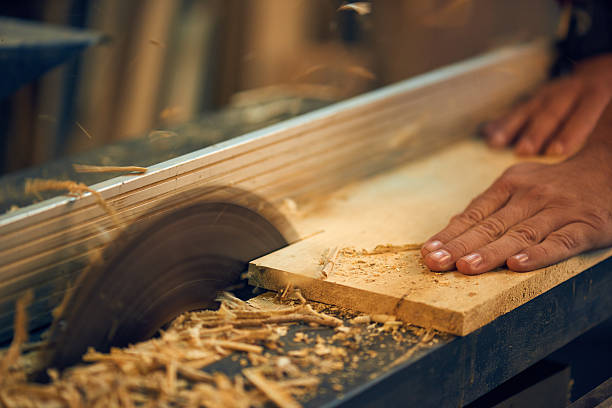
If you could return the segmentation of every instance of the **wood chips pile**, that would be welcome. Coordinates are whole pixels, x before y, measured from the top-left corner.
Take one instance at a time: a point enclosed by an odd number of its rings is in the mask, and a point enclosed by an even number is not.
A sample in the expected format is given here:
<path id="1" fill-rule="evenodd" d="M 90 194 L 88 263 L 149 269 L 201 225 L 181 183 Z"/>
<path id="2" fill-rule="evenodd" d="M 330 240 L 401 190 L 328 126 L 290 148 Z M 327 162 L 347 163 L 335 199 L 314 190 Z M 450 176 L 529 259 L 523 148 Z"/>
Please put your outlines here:
<path id="1" fill-rule="evenodd" d="M 278 353 L 280 347 L 279 338 L 286 335 L 290 323 L 306 323 L 312 326 L 327 326 L 336 328 L 336 336 L 344 336 L 352 329 L 343 325 L 343 321 L 315 310 L 298 295 L 299 302 L 262 301 L 259 297 L 246 302 L 224 292 L 220 296 L 221 308 L 216 311 L 189 312 L 180 316 L 159 337 L 122 349 L 113 349 L 107 355 L 90 349 L 83 359 L 87 363 L 73 367 L 60 374 L 50 369 L 51 384 L 37 384 L 26 381 L 27 373 L 36 367 L 36 352 L 21 356 L 0 379 L 0 404 L 7 407 L 134 407 L 139 406 L 258 407 L 271 402 L 280 407 L 299 407 L 296 397 L 315 392 L 320 380 L 316 375 L 344 369 L 348 354 L 343 348 L 330 345 L 320 338 L 310 339 L 298 331 L 294 340 L 303 341 L 304 347 L 298 350 Z M 230 377 L 219 372 L 206 373 L 201 369 L 229 355 L 241 367 L 238 374 Z"/>

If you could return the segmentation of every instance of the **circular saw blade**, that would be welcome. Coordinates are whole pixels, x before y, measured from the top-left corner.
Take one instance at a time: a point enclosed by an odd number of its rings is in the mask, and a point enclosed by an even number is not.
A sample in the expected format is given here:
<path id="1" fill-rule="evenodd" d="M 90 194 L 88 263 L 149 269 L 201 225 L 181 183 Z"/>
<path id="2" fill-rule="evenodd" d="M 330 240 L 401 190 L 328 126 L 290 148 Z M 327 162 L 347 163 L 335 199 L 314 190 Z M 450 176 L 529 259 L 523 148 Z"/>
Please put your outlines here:
<path id="1" fill-rule="evenodd" d="M 114 346 L 120 347 L 151 337 L 165 324 L 184 311 L 216 307 L 215 300 L 217 292 L 238 281 L 250 261 L 287 245 L 287 240 L 269 220 L 251 209 L 230 202 L 203 202 L 179 209 L 155 220 L 151 225 L 114 242 L 105 253 L 105 261 L 89 270 L 84 276 L 53 325 L 45 358 L 45 369 L 51 367 L 62 369 L 79 361 L 89 346 L 103 352 Z"/>

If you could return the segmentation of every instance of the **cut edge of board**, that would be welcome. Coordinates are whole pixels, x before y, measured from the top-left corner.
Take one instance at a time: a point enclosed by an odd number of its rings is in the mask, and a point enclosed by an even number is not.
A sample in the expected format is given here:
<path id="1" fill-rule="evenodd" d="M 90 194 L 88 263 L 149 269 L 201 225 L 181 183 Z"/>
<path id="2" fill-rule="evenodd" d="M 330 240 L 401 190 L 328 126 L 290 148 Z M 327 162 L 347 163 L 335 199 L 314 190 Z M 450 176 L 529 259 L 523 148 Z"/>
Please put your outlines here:
<path id="1" fill-rule="evenodd" d="M 369 314 L 386 314 L 393 315 L 402 321 L 419 326 L 459 335 L 465 335 L 469 333 L 465 324 L 465 313 L 451 310 L 433 307 L 427 304 L 413 301 L 403 297 L 399 299 L 390 295 L 378 294 L 373 302 L 369 291 L 328 281 L 295 274 L 280 270 L 263 266 L 254 262 L 249 265 L 249 283 L 255 286 L 280 292 L 289 285 L 296 289 L 307 299 L 350 309 Z M 330 288 L 337 289 L 333 292 Z"/>
<path id="2" fill-rule="evenodd" d="M 249 264 L 249 284 L 270 290 L 281 291 L 290 285 L 299 290 L 305 298 L 370 314 L 385 314 L 394 315 L 403 322 L 460 336 L 464 336 L 490 323 L 497 318 L 521 306 L 551 289 L 582 273 L 583 271 L 612 256 L 612 247 L 588 252 L 549 267 L 526 273 L 532 276 L 501 293 L 494 301 L 486 301 L 464 310 L 452 310 L 416 301 L 403 297 L 399 298 L 379 293 L 373 298 L 370 291 L 299 274 L 288 272 L 262 265 L 256 260 Z"/>

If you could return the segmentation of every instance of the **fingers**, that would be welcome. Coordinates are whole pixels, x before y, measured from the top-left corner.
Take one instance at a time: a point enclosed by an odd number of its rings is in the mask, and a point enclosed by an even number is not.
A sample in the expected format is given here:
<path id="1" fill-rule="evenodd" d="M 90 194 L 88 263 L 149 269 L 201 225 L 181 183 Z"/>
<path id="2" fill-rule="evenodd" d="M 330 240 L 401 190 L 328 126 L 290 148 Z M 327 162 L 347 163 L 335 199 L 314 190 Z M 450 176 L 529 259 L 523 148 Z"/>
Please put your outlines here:
<path id="1" fill-rule="evenodd" d="M 515 139 L 520 130 L 531 116 L 541 104 L 543 96 L 536 96 L 527 102 L 517 107 L 507 115 L 495 121 L 490 122 L 482 129 L 488 144 L 492 147 L 499 148 L 507 146 Z"/>
<path id="2" fill-rule="evenodd" d="M 459 271 L 466 274 L 479 274 L 495 268 L 503 264 L 507 258 L 528 247 L 537 244 L 549 234 L 566 223 L 563 216 L 557 211 L 551 210 L 542 211 L 533 216 L 520 211 L 526 209 L 522 204 L 514 205 L 510 204 L 461 235 L 443 245 L 437 250 L 424 257 L 425 264 L 431 269 L 437 271 L 444 271 L 452 269 L 456 266 Z"/>
<path id="3" fill-rule="evenodd" d="M 508 268 L 515 271 L 530 271 L 548 266 L 585 251 L 593 248 L 591 236 L 593 232 L 592 228 L 583 223 L 571 223 L 549 234 L 544 241 L 539 244 L 532 246 L 521 251 L 517 254 L 508 258 L 507 263 Z"/>
<path id="4" fill-rule="evenodd" d="M 555 135 L 556 131 L 565 119 L 575 103 L 578 93 L 574 88 L 569 88 L 561 92 L 551 93 L 536 111 L 532 113 L 529 121 L 519 137 L 515 150 L 518 155 L 534 155 L 540 153 L 548 140 Z"/>
<path id="5" fill-rule="evenodd" d="M 546 155 L 570 155 L 578 151 L 594 128 L 607 105 L 610 100 L 610 96 L 608 93 L 599 91 L 592 91 L 582 97 L 576 105 L 572 113 L 569 117 L 556 136 L 554 141 L 552 141 L 546 150 Z"/>
<path id="6" fill-rule="evenodd" d="M 496 268 L 506 263 L 507 259 L 524 250 L 540 243 L 551 233 L 566 224 L 566 218 L 554 210 L 547 210 L 541 212 L 526 220 L 517 224 L 511 228 L 500 238 L 482 246 L 477 246 L 463 256 L 459 257 L 456 262 L 456 266 L 459 271 L 465 274 L 471 275 L 480 274 Z"/>
<path id="7" fill-rule="evenodd" d="M 442 247 L 444 243 L 448 242 L 466 231 L 475 225 L 481 222 L 507 203 L 511 193 L 510 189 L 505 185 L 498 181 L 491 186 L 483 193 L 472 201 L 462 213 L 452 218 L 446 228 L 433 236 L 424 244 L 421 250 L 421 254 L 425 256 L 429 253 L 437 250 Z"/>

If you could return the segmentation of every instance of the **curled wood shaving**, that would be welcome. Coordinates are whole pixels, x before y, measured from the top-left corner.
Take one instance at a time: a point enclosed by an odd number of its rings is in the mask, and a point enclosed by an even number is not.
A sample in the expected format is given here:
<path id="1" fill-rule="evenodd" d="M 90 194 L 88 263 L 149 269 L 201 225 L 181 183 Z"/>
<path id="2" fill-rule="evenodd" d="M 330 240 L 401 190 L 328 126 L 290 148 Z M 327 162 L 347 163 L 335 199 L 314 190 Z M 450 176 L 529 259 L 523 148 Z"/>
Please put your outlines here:
<path id="1" fill-rule="evenodd" d="M 26 309 L 33 299 L 33 292 L 29 289 L 25 294 L 16 301 L 13 332 L 14 331 L 12 342 L 4 356 L 0 362 L 0 386 L 6 382 L 8 372 L 11 366 L 16 363 L 19 356 L 22 344 L 28 339 L 27 322 L 28 318 Z"/>
<path id="2" fill-rule="evenodd" d="M 351 10 L 356 12 L 360 15 L 366 15 L 370 13 L 371 11 L 371 3 L 369 2 L 355 2 L 351 3 L 345 3 L 340 6 L 337 10 L 338 11 L 342 11 Z"/>
<path id="3" fill-rule="evenodd" d="M 354 65 L 352 65 L 345 68 L 347 72 L 360 77 L 371 80 L 375 80 L 376 79 L 376 75 L 368 69 L 362 66 Z"/>
<path id="4" fill-rule="evenodd" d="M 77 164 L 73 164 L 74 170 L 78 173 L 96 173 L 119 172 L 146 173 L 147 169 L 146 167 L 132 166 L 101 166 L 91 165 Z"/>
<path id="5" fill-rule="evenodd" d="M 281 301 L 286 299 L 289 294 L 293 291 L 293 285 L 290 281 L 290 283 L 288 283 L 284 289 L 280 294 L 280 298 L 279 298 Z"/>
<path id="6" fill-rule="evenodd" d="M 26 194 L 34 194 L 40 199 L 42 199 L 38 192 L 47 191 L 58 191 L 67 190 L 70 195 L 80 196 L 88 192 L 94 196 L 99 204 L 111 217 L 116 225 L 121 225 L 115 210 L 109 205 L 99 192 L 83 184 L 68 180 L 42 179 L 28 179 L 26 181 L 24 190 Z"/>
<path id="7" fill-rule="evenodd" d="M 322 275 L 326 278 L 327 278 L 333 269 L 338 255 L 339 253 L 339 249 L 340 248 L 336 247 L 330 251 L 330 255 L 329 256 L 325 262 L 321 270 Z"/>

